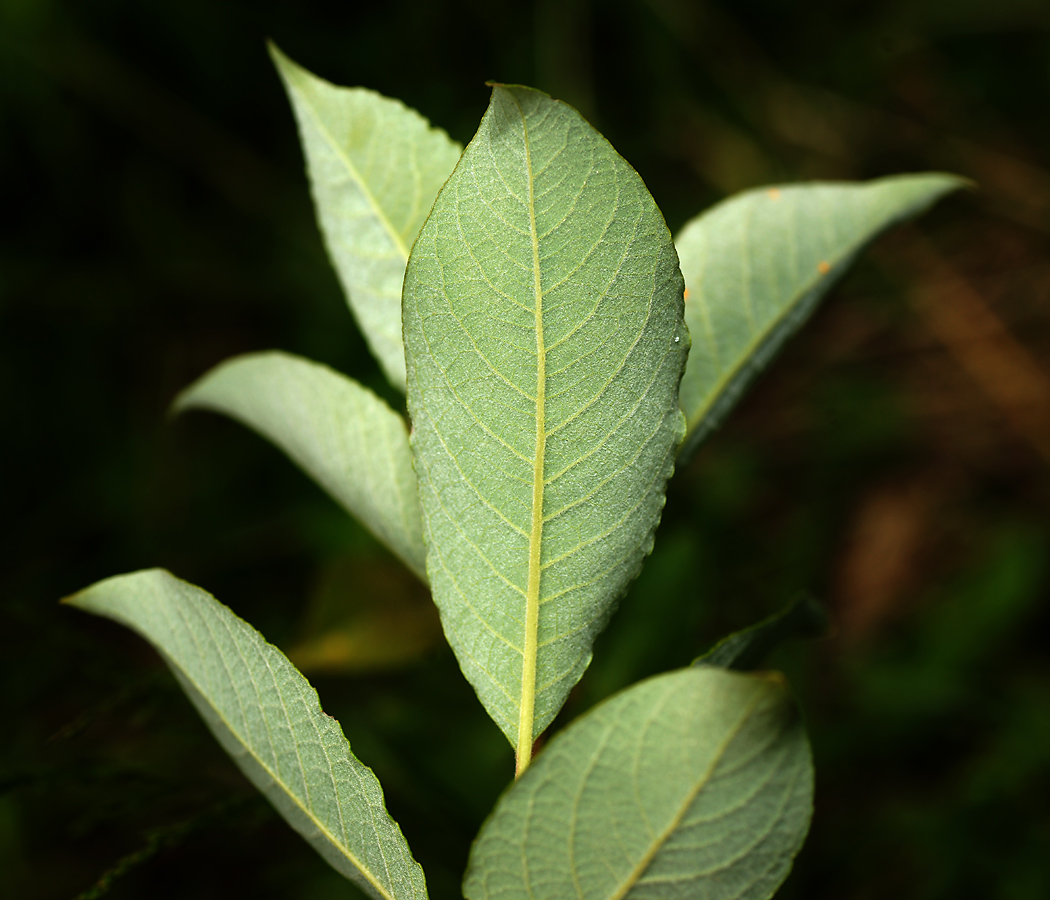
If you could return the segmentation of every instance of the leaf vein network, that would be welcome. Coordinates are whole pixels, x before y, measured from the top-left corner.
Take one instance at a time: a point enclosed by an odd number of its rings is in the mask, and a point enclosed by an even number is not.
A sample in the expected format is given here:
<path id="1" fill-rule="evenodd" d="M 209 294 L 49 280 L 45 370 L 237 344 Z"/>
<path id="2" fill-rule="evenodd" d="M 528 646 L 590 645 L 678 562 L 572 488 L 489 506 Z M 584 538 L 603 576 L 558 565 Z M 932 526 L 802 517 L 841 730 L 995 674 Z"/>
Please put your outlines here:
<path id="1" fill-rule="evenodd" d="M 653 316 L 653 295 L 654 291 L 649 297 L 645 319 L 640 324 L 637 335 L 625 352 L 621 364 L 611 371 L 607 380 L 590 400 L 578 407 L 574 413 L 552 428 L 545 432 L 545 438 L 549 438 L 578 418 L 599 400 L 626 366 L 626 361 L 642 339 L 646 334 L 646 328 Z M 633 239 L 628 242 L 628 246 L 633 243 Z"/>
<path id="2" fill-rule="evenodd" d="M 590 343 L 586 352 L 570 360 L 563 366 L 549 373 L 549 377 L 553 378 L 578 366 L 582 366 L 583 362 L 607 346 L 611 337 L 615 331 L 605 333 L 600 341 Z M 558 398 L 569 392 L 574 390 L 588 378 L 591 370 L 584 366 L 584 374 L 571 385 L 550 395 L 551 399 Z M 592 320 L 598 308 L 598 303 L 587 317 L 587 321 Z M 616 331 L 620 329 L 618 319 Z"/>
<path id="3" fill-rule="evenodd" d="M 486 434 L 511 454 L 527 464 L 532 464 L 529 459 L 504 440 L 491 429 L 484 420 L 477 416 L 472 409 L 462 398 L 454 385 L 448 377 L 447 372 L 435 363 L 435 366 L 441 374 L 449 391 L 456 399 L 463 410 L 468 414 L 470 419 Z M 435 420 L 434 423 L 435 431 L 439 430 Z M 515 408 L 505 405 L 504 408 L 513 409 Z"/>
<path id="4" fill-rule="evenodd" d="M 616 434 L 631 420 L 642 403 L 649 395 L 661 371 L 655 368 L 653 376 L 627 413 L 623 415 L 613 428 L 609 429 L 599 442 L 546 480 L 546 484 L 551 484 L 563 477 L 605 447 Z M 547 519 L 552 519 L 589 498 L 635 461 L 654 435 L 664 428 L 667 417 L 663 416 L 655 421 L 654 429 L 632 459 L 601 482 L 592 490 L 577 500 L 558 510 L 548 514 Z M 660 363 L 660 367 L 670 354 L 670 346 Z"/>
<path id="5" fill-rule="evenodd" d="M 605 540 L 623 527 L 628 522 L 630 518 L 654 493 L 653 488 L 666 475 L 662 468 L 657 472 L 644 491 L 639 492 L 638 501 L 616 522 L 609 528 L 581 542 L 572 548 L 543 564 L 542 569 L 545 571 L 577 553 L 581 550 L 598 542 Z M 620 564 L 629 558 L 630 554 L 619 559 Z M 607 569 L 606 573 L 613 570 L 614 566 Z M 549 597 L 540 602 L 544 602 L 554 597 Z"/>
<path id="6" fill-rule="evenodd" d="M 524 591 L 501 573 L 476 544 L 467 537 L 460 527 L 456 518 L 450 512 L 444 502 L 441 492 L 434 487 L 434 482 L 430 475 L 430 465 L 424 462 L 434 498 L 440 506 L 446 517 L 466 545 L 473 549 L 497 577 L 517 593 L 524 595 Z M 517 532 L 522 533 L 520 529 L 511 522 L 483 498 L 474 486 L 464 477 L 463 479 L 471 488 L 475 495 L 508 525 Z M 462 474 L 462 470 L 450 452 L 439 432 L 435 429 L 435 434 L 449 458 L 453 460 L 456 470 Z M 467 596 L 460 591 L 465 600 Z"/>
<path id="7" fill-rule="evenodd" d="M 429 353 L 436 369 L 441 373 L 442 379 L 459 404 L 482 429 L 514 455 L 519 457 L 523 462 L 532 463 L 529 459 L 504 441 L 490 429 L 484 421 L 478 417 L 462 397 L 445 369 L 437 363 L 427 330 L 424 326 L 421 331 Z M 480 359 L 484 362 L 487 368 L 510 388 L 531 403 L 535 405 L 535 398 L 529 395 L 500 372 L 477 347 L 472 335 L 449 305 L 447 315 L 453 319 L 463 332 Z M 439 317 L 441 313 L 431 314 Z"/>
<path id="8" fill-rule="evenodd" d="M 523 537 L 529 536 L 524 530 L 513 522 L 487 498 L 483 494 L 465 472 L 449 449 L 440 431 L 435 428 L 434 432 L 448 457 L 452 461 L 453 466 L 460 476 L 460 480 L 467 486 L 480 502 L 494 513 L 509 527 Z M 444 510 L 444 503 L 440 499 L 440 493 L 435 491 Z M 475 547 L 480 556 L 488 561 L 479 549 Z M 493 566 L 493 572 L 499 571 Z"/>
<path id="9" fill-rule="evenodd" d="M 488 285 L 494 294 L 502 298 L 511 304 L 530 314 L 534 312 L 532 308 L 513 297 L 500 287 L 495 284 L 488 275 L 484 266 L 475 254 L 470 241 L 466 234 L 462 218 L 457 215 L 455 219 L 462 243 L 470 257 L 481 281 Z M 516 267 L 525 271 L 522 266 L 501 248 L 500 252 Z M 441 259 L 434 253 L 434 259 L 441 265 Z M 498 241 L 492 240 L 493 244 L 499 245 Z"/>
<path id="10" fill-rule="evenodd" d="M 487 632 L 510 649 L 520 655 L 522 651 L 510 641 L 487 620 L 470 600 L 446 562 L 443 553 L 436 543 L 431 542 L 431 551 L 437 558 L 438 562 L 465 606 Z M 470 658 L 474 663 L 487 677 L 489 681 L 499 689 L 515 707 L 520 704 L 495 676 L 492 671 L 464 646 L 460 645 L 459 650 Z"/>
<path id="11" fill-rule="evenodd" d="M 311 804 L 306 806 L 280 775 L 279 771 L 272 770 L 259 756 L 253 745 L 246 738 L 249 734 L 247 726 L 247 718 L 243 712 L 243 704 L 236 689 L 236 683 L 226 662 L 220 646 L 213 633 L 205 615 L 199 614 L 201 619 L 221 660 L 233 688 L 233 692 L 242 708 L 242 717 L 245 723 L 245 736 L 241 735 L 230 723 L 208 695 L 182 665 L 178 665 L 181 672 L 190 682 L 201 697 L 205 699 L 224 727 L 233 735 L 254 761 L 269 777 L 272 783 L 280 788 L 293 802 L 296 806 L 306 814 L 326 839 L 341 851 L 354 867 L 388 900 L 394 900 L 387 890 L 377 882 L 369 870 L 360 863 L 356 856 L 347 844 L 341 844 L 314 812 Z M 195 635 L 179 604 L 175 604 L 177 613 L 184 623 L 196 647 L 200 661 L 205 661 Z M 274 649 L 260 636 L 263 649 L 263 656 L 275 685 L 277 684 L 266 655 Z M 229 623 L 222 621 L 223 627 L 233 640 L 243 661 L 247 662 L 234 637 Z M 269 729 L 269 719 L 260 698 L 261 716 L 267 727 L 268 739 L 273 747 Z M 305 787 L 306 785 L 305 770 L 298 756 L 298 746 L 296 743 L 296 754 Z M 291 732 L 291 722 L 282 698 L 282 707 L 286 722 Z M 258 695 L 258 686 L 249 665 L 248 672 Z M 274 748 L 274 762 L 280 765 L 280 757 Z M 196 608 L 196 602 L 190 599 L 187 603 Z M 248 627 L 242 625 L 242 630 L 246 631 Z M 307 801 L 309 804 L 309 794 L 307 788 Z M 294 731 L 292 731 L 293 743 L 295 740 Z"/>
<path id="12" fill-rule="evenodd" d="M 369 187 L 360 174 L 353 162 L 329 130 L 322 122 L 319 114 L 314 106 L 300 89 L 299 94 L 302 98 L 304 107 L 312 114 L 315 126 L 337 159 L 342 162 L 352 182 L 356 183 L 374 212 L 377 219 L 391 238 L 402 258 L 407 261 L 409 252 L 402 237 L 379 206 Z"/>
<path id="13" fill-rule="evenodd" d="M 488 166 L 505 189 L 506 193 L 520 204 L 524 206 L 527 202 L 511 185 L 504 176 L 503 171 L 497 159 L 493 153 L 492 144 L 485 147 L 488 153 Z M 470 170 L 476 186 L 479 166 L 471 161 Z M 508 152 L 512 155 L 516 155 L 513 148 L 508 147 Z M 478 190 L 478 195 L 482 196 L 483 192 Z"/>
<path id="14" fill-rule="evenodd" d="M 646 871 L 658 852 L 669 840 L 701 791 L 706 787 L 729 746 L 740 732 L 760 701 L 757 697 L 746 708 L 735 726 L 717 748 L 708 767 L 685 798 L 679 810 L 665 830 L 652 841 L 650 848 L 636 865 L 630 876 L 611 900 L 622 900 L 630 889 L 643 878 Z"/>
<path id="15" fill-rule="evenodd" d="M 575 267 L 563 275 L 560 280 L 545 289 L 545 294 L 553 292 L 576 275 L 591 259 L 594 255 L 603 245 L 605 237 L 621 210 L 620 206 L 616 207 L 609 218 L 605 221 L 600 235 L 582 256 Z M 630 249 L 630 242 L 625 242 L 623 251 L 611 277 L 608 281 L 605 290 L 607 291 L 621 271 L 623 263 Z M 619 186 L 617 186 L 617 201 L 619 197 Z M 600 291 L 600 295 L 604 295 L 605 291 Z M 574 333 L 579 329 L 574 329 L 570 334 Z"/>
<path id="16" fill-rule="evenodd" d="M 572 878 L 577 897 L 581 900 L 585 897 L 582 887 L 577 863 L 576 840 L 580 804 L 586 783 L 598 762 L 615 730 L 615 724 L 610 722 L 598 743 L 594 748 L 579 778 L 580 789 L 576 791 L 573 801 L 568 831 L 568 849 Z"/>
<path id="17" fill-rule="evenodd" d="M 210 642 L 221 662 L 231 689 L 231 692 L 224 691 L 220 685 L 217 689 L 227 694 L 231 693 L 236 700 L 239 708 L 245 734 L 250 738 L 250 726 L 244 702 L 237 687 L 237 683 L 224 653 L 207 619 L 193 604 L 193 610 L 198 616 L 208 634 Z M 174 611 L 183 621 L 186 628 L 190 632 L 202 664 L 207 658 L 201 653 L 194 631 L 185 614 L 181 604 L 177 604 Z M 259 695 L 258 686 L 254 684 L 254 679 L 252 679 L 258 697 Z M 275 750 L 274 759 L 279 762 L 279 757 Z M 246 744 L 247 749 L 252 750 L 251 744 Z M 229 635 L 230 630 L 228 626 L 225 629 Z M 213 708 L 219 712 L 216 706 L 212 703 Z M 236 731 L 231 727 L 231 731 L 236 735 Z M 260 695 L 260 709 L 262 709 L 261 699 Z M 246 742 L 242 738 L 242 743 Z"/>

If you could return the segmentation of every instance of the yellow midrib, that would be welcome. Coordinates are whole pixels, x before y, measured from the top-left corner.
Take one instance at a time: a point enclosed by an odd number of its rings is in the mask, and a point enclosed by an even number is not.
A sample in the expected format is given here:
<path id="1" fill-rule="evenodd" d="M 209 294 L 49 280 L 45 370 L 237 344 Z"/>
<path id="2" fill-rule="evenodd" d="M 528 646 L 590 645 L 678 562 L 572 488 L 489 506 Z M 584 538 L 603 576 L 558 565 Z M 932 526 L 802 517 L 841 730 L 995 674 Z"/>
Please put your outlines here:
<path id="1" fill-rule="evenodd" d="M 638 882 L 658 852 L 678 828 L 686 814 L 699 794 L 708 784 L 730 745 L 740 733 L 764 698 L 763 694 L 757 693 L 735 726 L 718 746 L 708 767 L 685 798 L 675 816 L 665 828 L 651 843 L 649 848 L 630 873 L 610 900 L 623 900 Z"/>
<path id="2" fill-rule="evenodd" d="M 534 186 L 528 128 L 525 115 L 518 100 L 514 98 L 522 117 L 528 187 L 528 207 L 533 259 L 535 322 L 537 350 L 536 413 L 536 434 L 533 479 L 532 517 L 529 541 L 529 559 L 519 725 L 516 753 L 516 778 L 530 765 L 532 754 L 538 641 L 543 513 L 545 430 L 545 351 L 544 347 L 542 293 L 539 257 L 539 247 L 535 213 Z"/>
<path id="3" fill-rule="evenodd" d="M 270 778 L 273 785 L 282 790 L 284 794 L 310 821 L 327 841 L 353 865 L 369 884 L 386 900 L 396 900 L 395 896 L 377 877 L 366 864 L 356 856 L 347 843 L 338 839 L 326 825 L 291 787 L 280 774 L 265 763 L 251 742 L 236 729 L 223 713 L 217 704 L 190 673 L 185 665 L 161 650 L 162 656 L 177 668 L 179 675 L 198 693 L 221 724 L 246 751 L 251 760 Z M 305 785 L 306 781 L 306 769 L 301 769 Z M 298 737 L 293 736 L 298 744 Z M 266 789 L 260 788 L 265 794 Z M 342 811 L 340 802 L 340 816 Z"/>
<path id="4" fill-rule="evenodd" d="M 797 289 L 790 300 L 765 328 L 759 330 L 748 344 L 736 363 L 725 368 L 699 409 L 689 417 L 687 412 L 687 427 L 690 434 L 696 429 L 722 396 L 730 383 L 741 373 L 756 351 L 784 322 L 794 310 L 802 298 L 816 287 L 827 275 L 822 273 Z M 838 254 L 830 264 L 833 270 L 851 250 Z M 688 442 L 683 440 L 682 447 Z"/>
<path id="5" fill-rule="evenodd" d="M 342 163 L 352 179 L 359 187 L 376 219 L 387 233 L 400 257 L 407 263 L 409 256 L 409 250 L 401 236 L 379 204 L 370 187 L 361 174 L 347 152 L 345 152 L 324 122 L 305 90 L 298 88 L 303 101 L 303 106 L 310 114 L 317 129 L 333 153 Z"/>

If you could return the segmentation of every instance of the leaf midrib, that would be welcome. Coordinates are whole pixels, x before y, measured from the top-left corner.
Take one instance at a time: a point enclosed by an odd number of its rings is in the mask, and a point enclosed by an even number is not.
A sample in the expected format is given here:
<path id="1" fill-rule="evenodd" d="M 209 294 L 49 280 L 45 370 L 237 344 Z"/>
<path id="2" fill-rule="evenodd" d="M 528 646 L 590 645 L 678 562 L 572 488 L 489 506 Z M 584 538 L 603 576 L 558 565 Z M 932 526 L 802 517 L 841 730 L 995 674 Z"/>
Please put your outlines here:
<path id="1" fill-rule="evenodd" d="M 763 691 L 757 691 L 754 700 L 750 703 L 734 727 L 718 747 L 709 766 L 686 797 L 677 813 L 669 824 L 653 841 L 649 849 L 638 862 L 617 892 L 607 900 L 623 900 L 638 882 L 657 854 L 678 828 L 682 820 L 695 801 L 698 795 L 709 783 L 731 744 L 740 733 L 764 698 Z"/>
<path id="2" fill-rule="evenodd" d="M 516 778 L 529 766 L 532 754 L 537 668 L 538 639 L 543 521 L 545 430 L 545 354 L 543 324 L 543 298 L 539 254 L 539 241 L 536 223 L 534 184 L 528 126 L 525 114 L 517 97 L 509 92 L 522 118 L 528 191 L 528 210 L 533 262 L 534 309 L 537 355 L 536 405 L 536 431 L 533 476 L 532 517 L 529 541 L 529 559 L 525 617 L 525 637 L 523 653 L 522 682 L 518 738 L 516 752 Z"/>
<path id="3" fill-rule="evenodd" d="M 820 283 L 830 277 L 832 271 L 853 251 L 848 250 L 831 258 L 835 261 L 830 264 L 830 270 L 826 273 L 819 273 L 793 293 L 792 297 L 779 314 L 773 317 L 765 328 L 760 328 L 739 356 L 740 361 L 733 365 L 723 369 L 723 373 L 707 396 L 709 400 L 700 408 L 694 416 L 688 418 L 688 433 L 692 433 L 700 424 L 716 404 L 728 386 L 747 366 L 757 349 L 780 327 L 803 298 L 817 288 Z"/>
<path id="4" fill-rule="evenodd" d="M 351 159 L 343 150 L 329 129 L 324 125 L 319 113 L 303 90 L 296 88 L 302 98 L 304 107 L 311 115 L 317 129 L 335 154 L 343 163 L 353 179 L 361 189 L 377 219 L 389 235 L 402 259 L 407 263 L 409 251 L 403 240 L 377 202 L 372 192 Z"/>
<path id="5" fill-rule="evenodd" d="M 184 666 L 176 662 L 173 657 L 167 657 L 176 664 L 182 676 L 206 702 L 218 720 L 248 752 L 254 762 L 269 775 L 273 783 L 278 786 L 309 819 L 323 836 L 351 863 L 385 900 L 397 900 L 396 896 L 390 893 L 360 861 L 347 845 L 339 841 L 333 833 L 303 804 L 298 796 L 289 788 L 281 777 L 262 761 L 251 744 L 244 740 L 202 688 L 195 678 L 191 676 Z M 216 641 L 211 637 L 212 642 L 223 661 L 224 668 L 229 671 Z M 300 768 L 304 777 L 304 786 L 308 787 L 305 769 L 300 761 Z M 240 649 L 235 637 L 231 634 L 235 645 Z M 298 742 L 296 738 L 296 752 L 298 756 Z M 337 802 L 342 816 L 342 805 Z M 267 667 L 273 672 L 267 659 Z M 282 696 L 282 708 L 286 709 Z M 334 781 L 334 771 L 330 773 Z M 230 675 L 231 685 L 234 678 Z M 269 733 L 269 722 L 266 729 Z"/>

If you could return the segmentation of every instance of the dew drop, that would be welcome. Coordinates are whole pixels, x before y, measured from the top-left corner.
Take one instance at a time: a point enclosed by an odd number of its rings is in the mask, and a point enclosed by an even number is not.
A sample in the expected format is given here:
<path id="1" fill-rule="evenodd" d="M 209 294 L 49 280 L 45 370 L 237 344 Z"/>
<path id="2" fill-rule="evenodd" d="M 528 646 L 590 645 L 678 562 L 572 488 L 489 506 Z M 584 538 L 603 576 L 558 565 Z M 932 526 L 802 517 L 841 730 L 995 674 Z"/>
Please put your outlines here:
<path id="1" fill-rule="evenodd" d="M 677 343 L 680 341 L 680 337 L 676 335 L 674 339 L 674 342 Z"/>

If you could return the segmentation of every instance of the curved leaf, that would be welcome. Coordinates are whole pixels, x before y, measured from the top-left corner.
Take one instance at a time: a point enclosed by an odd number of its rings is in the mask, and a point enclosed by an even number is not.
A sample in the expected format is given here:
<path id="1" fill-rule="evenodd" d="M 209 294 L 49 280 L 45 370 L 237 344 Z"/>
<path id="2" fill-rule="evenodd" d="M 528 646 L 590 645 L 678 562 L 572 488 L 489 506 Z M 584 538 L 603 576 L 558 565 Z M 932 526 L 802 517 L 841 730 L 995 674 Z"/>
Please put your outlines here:
<path id="1" fill-rule="evenodd" d="M 414 452 L 424 518 L 428 575 L 447 635 L 463 669 L 490 714 L 518 750 L 519 771 L 528 762 L 533 738 L 550 722 L 589 662 L 592 642 L 650 548 L 683 425 L 676 392 L 689 340 L 682 319 L 682 279 L 664 220 L 638 175 L 575 110 L 529 88 L 495 86 L 487 112 L 416 242 L 405 279 L 404 320 Z"/>
<path id="2" fill-rule="evenodd" d="M 770 653 L 786 640 L 797 638 L 813 638 L 827 636 L 829 628 L 829 618 L 826 610 L 810 594 L 804 594 L 782 610 L 751 626 L 726 636 L 700 657 L 693 661 L 693 666 L 712 666 L 746 671 L 758 668 Z"/>
<path id="3" fill-rule="evenodd" d="M 271 44 L 270 52 L 285 85 L 297 119 L 318 218 L 328 251 L 360 328 L 391 383 L 403 391 L 405 387 L 404 353 L 401 335 L 401 288 L 410 248 L 440 188 L 453 169 L 463 149 L 442 130 L 431 126 L 420 114 L 399 102 L 367 89 L 337 87 L 298 66 Z"/>
<path id="4" fill-rule="evenodd" d="M 807 832 L 812 810 L 812 763 L 802 721 L 779 674 L 745 675 L 712 668 L 691 668 L 652 678 L 615 695 L 558 734 L 526 773 L 501 798 L 473 845 L 464 885 L 467 900 L 560 900 L 571 897 L 587 900 L 651 900 L 702 897 L 706 900 L 767 900 L 785 878 Z"/>
<path id="5" fill-rule="evenodd" d="M 277 445 L 425 582 L 424 552 L 418 494 L 404 420 L 369 390 L 326 366 L 289 354 L 273 351 L 238 356 L 219 365 L 177 396 L 173 409 L 179 411 L 195 408 L 221 412 L 247 425 Z"/>
<path id="6" fill-rule="evenodd" d="M 735 195 L 687 223 L 675 241 L 687 287 L 686 316 L 694 341 L 681 388 L 681 403 L 688 421 L 688 434 L 679 454 L 685 458 L 722 421 L 757 374 L 807 318 L 823 296 L 867 244 L 891 226 L 923 212 L 939 198 L 968 184 L 964 179 L 942 173 L 885 178 L 863 184 L 815 183 L 762 188 Z"/>
<path id="7" fill-rule="evenodd" d="M 202 590 L 161 570 L 148 570 L 106 579 L 65 600 L 69 604 L 124 624 L 139 633 L 159 651 L 217 739 L 249 779 L 327 862 L 373 897 L 400 900 L 426 897 L 424 877 L 399 828 L 385 809 L 382 790 L 373 773 L 355 758 L 338 722 L 321 710 L 316 692 L 283 655 L 250 626 Z"/>

